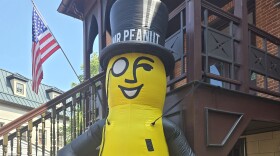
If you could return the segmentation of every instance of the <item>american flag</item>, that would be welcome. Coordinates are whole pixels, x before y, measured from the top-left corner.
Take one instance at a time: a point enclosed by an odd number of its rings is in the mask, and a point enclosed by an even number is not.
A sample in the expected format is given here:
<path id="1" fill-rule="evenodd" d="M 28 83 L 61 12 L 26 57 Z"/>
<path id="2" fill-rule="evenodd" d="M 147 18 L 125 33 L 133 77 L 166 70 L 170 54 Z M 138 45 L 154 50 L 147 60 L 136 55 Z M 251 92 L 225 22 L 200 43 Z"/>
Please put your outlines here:
<path id="1" fill-rule="evenodd" d="M 43 78 L 43 74 L 42 65 L 53 53 L 59 49 L 60 49 L 60 47 L 56 40 L 50 31 L 40 17 L 37 12 L 33 7 L 32 26 L 32 90 L 38 94 L 39 84 L 40 86 L 41 81 Z"/>

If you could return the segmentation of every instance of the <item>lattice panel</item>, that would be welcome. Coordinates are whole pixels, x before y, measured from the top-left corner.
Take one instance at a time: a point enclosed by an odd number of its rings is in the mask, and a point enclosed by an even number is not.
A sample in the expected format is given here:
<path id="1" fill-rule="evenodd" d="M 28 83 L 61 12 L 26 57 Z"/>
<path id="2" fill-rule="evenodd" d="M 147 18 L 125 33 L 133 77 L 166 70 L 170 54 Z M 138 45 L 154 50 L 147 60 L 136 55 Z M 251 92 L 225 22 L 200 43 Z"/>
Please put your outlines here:
<path id="1" fill-rule="evenodd" d="M 280 58 L 279 58 L 275 56 L 268 55 L 267 58 L 267 68 L 268 76 L 279 81 L 280 81 Z"/>
<path id="2" fill-rule="evenodd" d="M 183 46 L 183 31 L 181 31 L 175 34 L 175 35 L 171 37 L 166 40 L 165 47 L 173 51 L 174 52 L 173 55 L 175 59 L 176 60 L 180 58 L 182 57 L 180 56 L 183 56 L 184 47 Z"/>
<path id="3" fill-rule="evenodd" d="M 253 71 L 258 73 L 262 75 L 266 75 L 269 77 L 279 81 L 280 79 L 280 58 L 279 58 L 275 56 L 271 55 L 264 51 L 256 48 L 255 47 L 251 47 L 250 54 L 250 58 L 249 56 L 250 62 L 250 69 Z"/>
<path id="4" fill-rule="evenodd" d="M 229 37 L 220 33 L 218 33 L 214 31 L 209 29 L 207 35 L 207 49 L 208 55 L 213 57 L 216 58 L 230 62 L 232 62 L 233 58 L 233 50 L 232 41 L 231 37 Z"/>
<path id="5" fill-rule="evenodd" d="M 250 57 L 249 55 L 250 65 L 250 69 L 263 75 L 267 74 L 266 73 L 266 67 L 265 52 L 253 47 L 252 47 L 250 51 Z"/>

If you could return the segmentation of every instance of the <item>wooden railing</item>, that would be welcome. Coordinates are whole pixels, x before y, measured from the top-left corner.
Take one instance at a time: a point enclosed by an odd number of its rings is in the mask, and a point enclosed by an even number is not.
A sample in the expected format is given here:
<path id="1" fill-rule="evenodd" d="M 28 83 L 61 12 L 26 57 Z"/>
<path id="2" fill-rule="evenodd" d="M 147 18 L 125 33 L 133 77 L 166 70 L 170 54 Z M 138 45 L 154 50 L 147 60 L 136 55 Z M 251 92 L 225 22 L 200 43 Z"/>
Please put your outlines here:
<path id="1" fill-rule="evenodd" d="M 39 107 L 32 110 L 26 114 L 6 125 L 0 129 L 0 151 L 3 156 L 12 155 L 51 155 L 55 156 L 58 150 L 72 140 L 85 131 L 87 127 L 102 117 L 103 113 L 101 107 L 105 105 L 104 97 L 104 73 L 102 73 L 86 81 L 72 89 Z"/>
<path id="2" fill-rule="evenodd" d="M 250 87 L 254 94 L 261 96 L 280 100 L 280 39 L 260 29 L 253 25 L 249 25 L 249 68 L 251 76 L 251 80 Z"/>
<path id="3" fill-rule="evenodd" d="M 206 82 L 226 88 L 252 94 L 268 97 L 280 97 L 280 39 L 262 30 L 251 24 L 247 24 L 249 20 L 238 17 L 240 13 L 234 13 L 241 10 L 240 9 L 234 10 L 236 8 L 221 8 L 205 0 L 201 0 L 201 31 L 199 31 L 193 36 L 202 36 L 201 43 L 201 58 L 202 72 L 198 70 L 192 71 L 185 65 L 190 64 L 195 64 L 195 58 L 188 58 L 188 53 L 192 53 L 187 47 L 192 36 L 188 36 L 187 30 L 189 26 L 187 23 L 190 17 L 186 15 L 188 13 L 189 1 L 184 1 L 169 14 L 169 23 L 171 26 L 169 29 L 172 33 L 168 35 L 165 46 L 174 51 L 174 55 L 176 62 L 176 68 L 173 75 L 171 75 L 168 86 L 172 89 L 185 84 L 188 83 L 187 78 L 188 72 L 196 72 L 202 76 Z M 262 65 L 255 64 L 256 61 L 253 55 L 257 53 L 259 54 L 258 59 L 262 61 Z M 252 79 L 253 76 L 257 77 L 257 81 L 253 82 Z M 274 52 L 270 50 L 274 47 Z M 198 50 L 194 53 L 200 53 Z M 258 46 L 260 42 L 262 46 Z M 236 7 L 243 7 L 241 6 L 233 6 Z M 247 49 L 243 47 L 248 47 Z M 243 34 L 248 36 L 241 35 Z"/>
<path id="4" fill-rule="evenodd" d="M 203 74 L 207 82 L 224 87 L 230 89 L 234 89 L 241 85 L 242 85 L 241 80 L 237 78 L 235 70 L 239 68 L 240 64 L 238 60 L 234 57 L 237 55 L 235 50 L 235 45 L 239 44 L 239 40 L 236 33 L 235 28 L 240 27 L 241 19 L 226 11 L 206 1 L 202 1 L 202 13 L 203 11 L 202 20 L 202 25 L 203 39 L 202 43 L 203 70 Z"/>

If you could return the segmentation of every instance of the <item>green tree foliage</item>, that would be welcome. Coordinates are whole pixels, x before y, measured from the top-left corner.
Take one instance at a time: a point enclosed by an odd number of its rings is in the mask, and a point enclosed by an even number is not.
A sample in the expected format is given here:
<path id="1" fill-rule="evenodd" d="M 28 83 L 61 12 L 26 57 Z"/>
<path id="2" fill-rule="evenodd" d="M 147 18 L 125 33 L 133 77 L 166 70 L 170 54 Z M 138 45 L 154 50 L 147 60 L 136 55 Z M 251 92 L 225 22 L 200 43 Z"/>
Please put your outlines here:
<path id="1" fill-rule="evenodd" d="M 92 56 L 91 54 L 90 63 L 90 76 L 92 77 L 98 74 L 99 72 L 99 61 L 97 52 L 93 52 Z M 74 87 L 78 85 L 76 82 L 72 82 L 71 85 L 71 87 Z M 84 78 L 82 74 L 80 76 L 79 74 L 79 78 L 82 82 L 84 79 Z M 85 66 L 81 65 L 81 70 L 84 71 L 84 67 Z"/>
<path id="2" fill-rule="evenodd" d="M 91 69 L 90 67 L 90 73 L 91 77 L 92 77 L 98 74 L 99 72 L 99 61 L 98 54 L 97 53 L 93 53 L 90 60 L 90 65 Z"/>
<path id="3" fill-rule="evenodd" d="M 75 139 L 75 138 L 71 138 L 71 134 L 72 132 L 72 137 L 74 136 L 74 128 L 76 132 L 76 136 L 81 135 L 78 133 L 82 131 L 81 130 L 83 125 L 84 120 L 83 117 L 82 109 L 81 111 L 82 108 L 77 108 L 76 113 L 75 111 L 75 115 L 73 114 L 72 118 L 69 116 L 68 115 L 68 120 L 66 120 L 66 144 L 68 144 L 73 140 L 71 139 Z M 64 131 L 63 126 L 60 126 L 59 129 L 59 135 L 62 136 L 64 135 Z M 75 125 L 74 127 L 74 123 L 75 121 Z"/>
<path id="4" fill-rule="evenodd" d="M 79 132 L 79 128 L 81 127 L 83 122 L 82 113 L 82 108 L 78 108 L 76 111 L 75 118 L 69 120 L 66 127 L 66 142 L 67 144 L 71 142 L 71 132 L 73 132 L 74 131 L 73 128 L 76 129 L 76 132 Z M 97 52 L 93 52 L 90 59 L 90 76 L 92 77 L 98 74 L 99 72 L 99 61 Z M 78 83 L 74 82 L 72 82 L 71 86 L 72 88 L 78 85 Z M 79 78 L 82 82 L 84 79 L 82 73 L 80 76 L 79 74 Z M 63 133 L 63 127 L 61 127 L 60 130 L 61 136 Z M 84 68 L 82 64 L 81 66 L 81 70 L 84 71 Z M 73 123 L 75 122 L 76 123 L 75 127 L 74 127 Z M 72 127 L 72 131 L 71 130 Z"/>

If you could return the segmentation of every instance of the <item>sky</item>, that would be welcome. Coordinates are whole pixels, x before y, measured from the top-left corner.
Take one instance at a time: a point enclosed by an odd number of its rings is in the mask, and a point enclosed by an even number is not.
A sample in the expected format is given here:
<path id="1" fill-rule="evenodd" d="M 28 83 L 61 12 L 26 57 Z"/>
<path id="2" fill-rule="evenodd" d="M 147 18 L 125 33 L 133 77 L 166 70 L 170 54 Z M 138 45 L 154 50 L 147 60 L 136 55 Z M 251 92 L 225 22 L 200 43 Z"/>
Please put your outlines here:
<path id="1" fill-rule="evenodd" d="M 13 73 L 18 73 L 29 79 L 32 79 L 32 59 L 31 55 L 32 35 L 32 5 L 31 0 L 0 0 L 1 3 L 0 8 L 1 12 L 0 17 L 0 68 Z M 78 75 L 83 74 L 81 70 L 81 66 L 83 63 L 83 43 L 82 28 L 83 24 L 82 21 L 60 13 L 57 10 L 62 0 L 34 0 L 34 1 L 38 8 L 58 42 L 63 49 Z M 44 78 L 41 83 L 51 86 L 53 86 L 65 91 L 70 90 L 72 81 L 78 83 L 78 79 L 68 63 L 61 50 L 57 50 L 43 65 Z M 94 44 L 93 50 L 98 53 L 98 44 Z"/>

